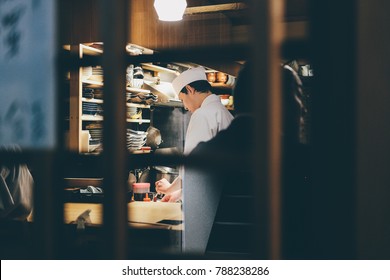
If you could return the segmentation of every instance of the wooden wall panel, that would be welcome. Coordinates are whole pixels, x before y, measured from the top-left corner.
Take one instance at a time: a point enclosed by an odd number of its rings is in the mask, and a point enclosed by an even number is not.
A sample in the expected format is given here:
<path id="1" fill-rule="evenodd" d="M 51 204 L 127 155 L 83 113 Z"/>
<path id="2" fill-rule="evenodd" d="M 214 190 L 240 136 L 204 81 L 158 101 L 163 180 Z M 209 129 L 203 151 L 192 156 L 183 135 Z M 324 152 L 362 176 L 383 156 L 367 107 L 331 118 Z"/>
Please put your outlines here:
<path id="1" fill-rule="evenodd" d="M 60 38 L 61 44 L 73 44 L 102 41 L 99 29 L 98 0 L 59 0 L 60 20 L 60 30 L 61 34 Z"/>
<path id="2" fill-rule="evenodd" d="M 144 46 L 156 50 L 170 48 L 203 46 L 208 45 L 221 45 L 234 43 L 234 39 L 232 29 L 232 25 L 228 18 L 222 14 L 210 14 L 186 15 L 182 21 L 174 22 L 165 22 L 159 21 L 153 6 L 153 0 L 146 0 L 142 1 L 131 1 L 130 10 L 131 12 L 128 41 L 132 43 Z"/>
<path id="3" fill-rule="evenodd" d="M 232 24 L 232 20 L 221 13 L 186 15 L 182 21 L 176 22 L 163 22 L 159 21 L 153 5 L 154 0 L 129 0 L 129 29 L 128 42 L 154 49 L 174 48 L 179 47 L 213 45 L 221 45 L 247 41 L 247 26 L 243 25 Z M 89 42 L 102 41 L 100 33 L 98 9 L 99 0 L 59 0 L 61 36 L 61 44 L 73 44 Z M 286 21 L 303 20 L 307 15 L 306 0 L 288 0 L 285 17 Z M 305 26 L 295 24 L 292 28 L 289 37 L 306 37 Z M 194 0 L 187 1 L 189 6 L 194 6 L 216 4 L 229 1 L 207 1 Z"/>

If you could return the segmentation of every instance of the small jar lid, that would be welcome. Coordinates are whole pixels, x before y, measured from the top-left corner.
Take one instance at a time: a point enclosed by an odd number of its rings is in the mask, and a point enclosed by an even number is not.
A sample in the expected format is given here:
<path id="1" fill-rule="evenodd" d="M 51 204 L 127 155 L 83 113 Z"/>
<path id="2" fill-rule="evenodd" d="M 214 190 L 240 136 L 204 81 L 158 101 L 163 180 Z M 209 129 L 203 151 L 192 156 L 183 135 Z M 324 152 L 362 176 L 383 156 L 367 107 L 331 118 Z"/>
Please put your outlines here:
<path id="1" fill-rule="evenodd" d="M 133 183 L 133 188 L 150 188 L 150 183 Z"/>
<path id="2" fill-rule="evenodd" d="M 133 193 L 146 193 L 150 191 L 150 183 L 133 183 Z"/>

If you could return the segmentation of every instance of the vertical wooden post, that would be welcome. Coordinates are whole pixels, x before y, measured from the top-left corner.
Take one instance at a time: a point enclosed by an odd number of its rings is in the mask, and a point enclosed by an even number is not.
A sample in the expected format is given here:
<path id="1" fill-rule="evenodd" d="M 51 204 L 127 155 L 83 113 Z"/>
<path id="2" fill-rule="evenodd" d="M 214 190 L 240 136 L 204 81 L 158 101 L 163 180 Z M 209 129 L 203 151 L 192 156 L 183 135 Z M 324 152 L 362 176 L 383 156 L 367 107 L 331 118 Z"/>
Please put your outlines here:
<path id="1" fill-rule="evenodd" d="M 127 157 L 126 144 L 126 133 L 125 74 L 126 68 L 125 59 L 126 55 L 125 51 L 127 30 L 127 7 L 128 1 L 124 0 L 113 2 L 109 0 L 100 0 L 101 30 L 103 37 L 104 46 L 103 59 L 104 83 L 104 101 L 103 146 L 104 168 L 105 172 L 104 177 L 104 186 L 105 196 L 103 216 L 107 249 L 105 256 L 111 259 L 124 259 L 127 255 L 127 233 L 128 225 L 127 210 L 126 161 Z"/>
<path id="2" fill-rule="evenodd" d="M 256 247 L 257 257 L 261 259 L 280 259 L 281 241 L 281 201 L 280 185 L 281 173 L 281 113 L 281 90 L 280 49 L 283 33 L 282 18 L 284 10 L 283 1 L 268 0 L 266 1 L 253 1 L 252 14 L 252 56 L 254 63 L 254 72 L 253 87 L 256 91 L 255 100 L 257 110 L 255 127 L 256 135 L 256 155 L 254 164 L 258 170 L 256 179 L 255 194 L 258 200 L 256 212 L 257 229 Z"/>
<path id="3" fill-rule="evenodd" d="M 358 31 L 357 68 L 357 116 L 356 135 L 357 139 L 356 158 L 357 202 L 358 206 L 357 217 L 357 259 L 390 259 L 390 228 L 389 224 L 390 216 L 390 205 L 388 201 L 390 194 L 389 182 L 390 150 L 390 131 L 389 127 L 390 111 L 390 86 L 388 74 L 390 70 L 390 38 L 384 26 L 390 26 L 390 17 L 388 12 L 390 8 L 390 1 L 376 1 L 360 0 L 358 8 L 358 23 L 360 27 Z"/>
<path id="4" fill-rule="evenodd" d="M 356 144 L 355 129 L 356 79 L 356 0 L 347 0 L 342 2 L 330 1 L 311 2 L 311 32 L 310 36 L 314 73 L 314 86 L 312 98 L 312 141 L 313 153 L 312 164 L 313 174 L 312 201 L 311 205 L 312 219 L 310 224 L 312 228 L 311 249 L 311 257 L 323 259 L 353 259 L 355 255 L 356 230 L 355 225 L 356 190 L 355 185 L 355 150 Z"/>
<path id="5" fill-rule="evenodd" d="M 81 140 L 82 122 L 81 117 L 82 113 L 81 109 L 82 105 L 81 98 L 82 95 L 81 74 L 80 68 L 75 68 L 70 71 L 70 97 L 69 104 L 70 108 L 69 113 L 69 146 L 70 150 L 77 153 L 81 152 Z M 79 44 L 75 45 L 71 45 L 70 48 L 71 53 L 76 55 L 82 59 L 82 54 L 81 49 Z"/>

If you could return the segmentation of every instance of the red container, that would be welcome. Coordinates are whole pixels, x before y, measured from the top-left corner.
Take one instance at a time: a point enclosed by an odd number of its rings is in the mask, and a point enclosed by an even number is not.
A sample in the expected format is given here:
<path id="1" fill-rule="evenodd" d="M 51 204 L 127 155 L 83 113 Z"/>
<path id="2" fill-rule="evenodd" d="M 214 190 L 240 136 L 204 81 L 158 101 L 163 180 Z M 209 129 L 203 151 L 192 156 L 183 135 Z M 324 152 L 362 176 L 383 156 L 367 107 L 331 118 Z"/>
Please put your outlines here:
<path id="1" fill-rule="evenodd" d="M 150 192 L 150 183 L 133 183 L 133 191 L 134 195 L 136 193 L 146 193 Z"/>

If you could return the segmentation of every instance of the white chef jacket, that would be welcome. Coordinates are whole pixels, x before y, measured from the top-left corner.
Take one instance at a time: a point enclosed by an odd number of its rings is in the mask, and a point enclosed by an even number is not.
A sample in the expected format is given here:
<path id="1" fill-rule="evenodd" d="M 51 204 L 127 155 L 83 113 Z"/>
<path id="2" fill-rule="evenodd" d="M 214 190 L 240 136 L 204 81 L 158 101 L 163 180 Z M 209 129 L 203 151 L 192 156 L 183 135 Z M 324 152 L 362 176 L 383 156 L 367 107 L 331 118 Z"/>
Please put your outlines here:
<path id="1" fill-rule="evenodd" d="M 186 225 L 183 235 L 183 248 L 184 252 L 195 253 L 204 253 L 206 247 L 219 200 L 220 194 L 220 188 L 213 188 L 206 173 L 191 169 L 180 168 L 180 175 L 182 179 L 183 189 L 183 203 L 184 217 Z M 222 104 L 218 95 L 210 94 L 203 102 L 200 106 L 192 115 L 187 129 L 184 148 L 184 154 L 187 155 L 202 141 L 207 141 L 215 137 L 218 132 L 227 128 L 233 120 L 233 116 Z M 204 196 L 206 190 L 209 194 Z"/>
<path id="2" fill-rule="evenodd" d="M 225 107 L 220 101 L 220 97 L 214 94 L 211 94 L 202 101 L 201 107 L 194 111 L 190 119 L 186 134 L 184 149 L 184 154 L 187 155 L 202 141 L 207 141 L 213 138 L 218 132 L 227 128 L 230 124 L 233 119 L 232 115 Z"/>

